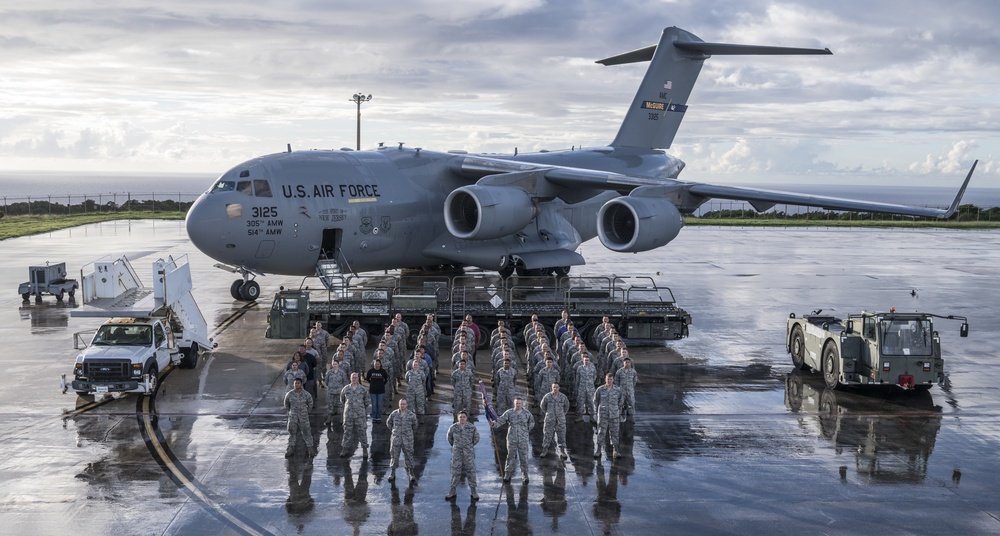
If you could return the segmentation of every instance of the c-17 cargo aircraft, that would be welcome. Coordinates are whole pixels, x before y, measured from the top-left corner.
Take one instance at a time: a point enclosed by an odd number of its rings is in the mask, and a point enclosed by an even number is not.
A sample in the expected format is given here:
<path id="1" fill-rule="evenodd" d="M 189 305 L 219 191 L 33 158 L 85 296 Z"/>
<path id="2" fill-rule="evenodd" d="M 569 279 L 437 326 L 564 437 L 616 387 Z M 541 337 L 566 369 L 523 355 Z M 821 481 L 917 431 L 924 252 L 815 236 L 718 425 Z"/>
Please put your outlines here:
<path id="1" fill-rule="evenodd" d="M 291 151 L 254 158 L 227 171 L 192 206 L 185 221 L 188 233 L 196 247 L 241 276 L 230 288 L 235 299 L 255 300 L 261 291 L 253 277 L 267 273 L 304 276 L 444 265 L 474 266 L 508 275 L 563 274 L 587 261 L 575 250 L 584 242 L 597 236 L 605 247 L 616 252 L 641 252 L 664 246 L 678 235 L 687 216 L 711 198 L 746 201 L 759 212 L 781 204 L 948 219 L 957 209 L 974 170 L 974 163 L 952 204 L 945 210 L 748 188 L 679 181 L 677 177 L 686 164 L 662 151 L 670 146 L 687 110 L 688 99 L 704 61 L 714 55 L 778 55 L 831 54 L 830 50 L 709 43 L 684 30 L 672 27 L 664 29 L 658 44 L 598 61 L 605 66 L 645 61 L 651 62 L 614 140 L 606 147 L 503 156 L 428 151 L 400 145 L 364 151 L 330 150 Z"/>

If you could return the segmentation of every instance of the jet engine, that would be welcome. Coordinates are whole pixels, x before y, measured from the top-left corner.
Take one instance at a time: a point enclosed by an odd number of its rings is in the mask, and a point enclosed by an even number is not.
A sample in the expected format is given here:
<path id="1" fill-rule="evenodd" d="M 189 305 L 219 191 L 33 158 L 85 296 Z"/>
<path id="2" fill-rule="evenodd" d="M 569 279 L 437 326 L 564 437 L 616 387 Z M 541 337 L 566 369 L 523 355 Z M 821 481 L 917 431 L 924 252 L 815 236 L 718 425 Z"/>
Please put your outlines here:
<path id="1" fill-rule="evenodd" d="M 483 240 L 499 238 L 513 234 L 527 226 L 536 215 L 537 211 L 528 193 L 521 188 L 509 186 L 472 185 L 456 189 L 449 194 L 444 205 L 445 222 L 450 233 L 457 238 L 473 240 Z"/>
<path id="2" fill-rule="evenodd" d="M 676 237 L 684 224 L 683 219 L 673 202 L 662 198 L 624 196 L 608 201 L 599 210 L 597 219 L 598 235 L 603 245 L 610 250 L 621 252 L 641 252 L 657 248 L 666 244 Z"/>

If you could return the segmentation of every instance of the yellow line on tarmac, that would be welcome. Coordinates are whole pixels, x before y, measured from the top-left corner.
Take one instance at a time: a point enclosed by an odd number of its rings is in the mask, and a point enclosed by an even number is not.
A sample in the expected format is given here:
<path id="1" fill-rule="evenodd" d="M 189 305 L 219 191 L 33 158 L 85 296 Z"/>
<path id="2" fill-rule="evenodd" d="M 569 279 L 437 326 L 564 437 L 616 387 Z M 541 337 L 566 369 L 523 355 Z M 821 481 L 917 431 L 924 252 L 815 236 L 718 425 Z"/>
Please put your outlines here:
<path id="1" fill-rule="evenodd" d="M 145 396 L 143 402 L 143 422 L 150 441 L 150 445 L 155 449 L 167 471 L 191 493 L 206 505 L 210 507 L 232 524 L 248 534 L 257 535 L 266 534 L 247 524 L 229 512 L 218 503 L 206 494 L 176 466 L 157 438 L 156 429 L 152 422 L 150 410 L 150 396 Z"/>

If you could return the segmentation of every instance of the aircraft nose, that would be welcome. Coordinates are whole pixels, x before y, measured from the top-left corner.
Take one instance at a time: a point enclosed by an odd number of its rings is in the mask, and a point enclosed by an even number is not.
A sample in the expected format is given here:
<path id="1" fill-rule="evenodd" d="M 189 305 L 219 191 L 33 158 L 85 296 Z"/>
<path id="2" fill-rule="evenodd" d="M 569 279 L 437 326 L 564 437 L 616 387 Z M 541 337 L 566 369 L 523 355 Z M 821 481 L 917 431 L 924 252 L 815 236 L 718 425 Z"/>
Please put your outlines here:
<path id="1" fill-rule="evenodd" d="M 200 250 L 214 259 L 217 255 L 216 246 L 226 233 L 221 226 L 224 207 L 217 206 L 206 194 L 199 197 L 188 211 L 185 223 L 187 232 L 191 242 Z"/>

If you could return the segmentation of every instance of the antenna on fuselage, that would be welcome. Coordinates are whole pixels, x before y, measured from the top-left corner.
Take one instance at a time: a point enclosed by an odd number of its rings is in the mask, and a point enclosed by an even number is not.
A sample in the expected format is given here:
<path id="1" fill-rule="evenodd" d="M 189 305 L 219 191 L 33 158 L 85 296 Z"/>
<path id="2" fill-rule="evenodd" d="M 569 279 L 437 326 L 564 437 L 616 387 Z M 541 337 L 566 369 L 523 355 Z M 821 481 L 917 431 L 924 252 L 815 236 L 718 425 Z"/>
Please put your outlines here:
<path id="1" fill-rule="evenodd" d="M 292 152 L 291 146 L 289 142 L 287 145 L 287 152 L 290 153 Z"/>

